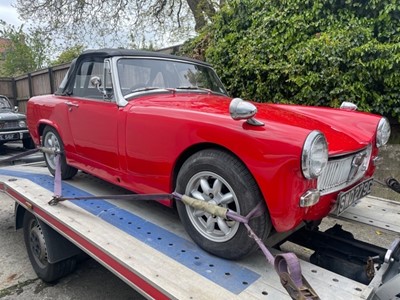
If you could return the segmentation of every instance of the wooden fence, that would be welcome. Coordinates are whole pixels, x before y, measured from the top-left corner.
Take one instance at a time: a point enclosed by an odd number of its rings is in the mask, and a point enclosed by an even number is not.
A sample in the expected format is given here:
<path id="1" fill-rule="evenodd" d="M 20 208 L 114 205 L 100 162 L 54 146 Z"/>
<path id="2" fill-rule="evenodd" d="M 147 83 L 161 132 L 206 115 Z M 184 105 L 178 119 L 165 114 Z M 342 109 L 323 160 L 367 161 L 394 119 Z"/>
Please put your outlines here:
<path id="1" fill-rule="evenodd" d="M 26 74 L 13 78 L 0 78 L 0 95 L 5 95 L 12 101 L 14 105 L 18 106 L 20 112 L 25 113 L 26 111 L 26 104 L 30 97 L 41 95 L 54 93 L 58 87 L 68 70 L 70 63 L 56 66 Z"/>
<path id="2" fill-rule="evenodd" d="M 26 74 L 13 78 L 0 78 L 0 95 L 6 95 L 13 103 L 13 105 L 18 106 L 20 112 L 26 113 L 26 104 L 30 97 L 41 95 L 54 93 L 58 87 L 68 70 L 70 63 L 67 63 Z M 168 54 L 175 54 L 179 51 L 180 45 L 178 45 L 156 50 L 158 52 Z"/>

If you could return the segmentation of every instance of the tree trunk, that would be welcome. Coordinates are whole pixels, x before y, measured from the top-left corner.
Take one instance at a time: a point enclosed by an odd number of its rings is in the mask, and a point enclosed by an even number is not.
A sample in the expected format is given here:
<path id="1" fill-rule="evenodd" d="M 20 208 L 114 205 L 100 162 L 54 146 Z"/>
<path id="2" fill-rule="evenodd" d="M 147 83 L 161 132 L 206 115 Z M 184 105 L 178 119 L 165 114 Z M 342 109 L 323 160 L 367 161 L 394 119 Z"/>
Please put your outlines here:
<path id="1" fill-rule="evenodd" d="M 214 6 L 211 1 L 207 0 L 187 0 L 189 7 L 193 14 L 195 21 L 195 30 L 198 31 L 205 26 L 207 22 L 207 18 L 210 19 L 215 15 L 216 11 Z"/>

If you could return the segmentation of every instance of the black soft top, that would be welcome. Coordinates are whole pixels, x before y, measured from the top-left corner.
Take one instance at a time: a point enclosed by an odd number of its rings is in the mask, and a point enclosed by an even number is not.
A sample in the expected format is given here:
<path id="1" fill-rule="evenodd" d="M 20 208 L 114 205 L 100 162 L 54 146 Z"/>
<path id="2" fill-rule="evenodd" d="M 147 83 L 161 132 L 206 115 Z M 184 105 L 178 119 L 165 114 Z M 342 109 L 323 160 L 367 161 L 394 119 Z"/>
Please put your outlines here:
<path id="1" fill-rule="evenodd" d="M 139 50 L 123 49 L 119 49 L 105 48 L 103 49 L 91 50 L 87 50 L 83 52 L 79 57 L 79 59 L 85 57 L 103 57 L 105 58 L 117 56 L 136 56 L 153 57 L 157 58 L 176 59 L 204 65 L 211 66 L 209 64 L 202 61 L 197 60 L 186 57 L 171 55 L 158 52 Z"/>
<path id="2" fill-rule="evenodd" d="M 138 50 L 125 49 L 121 49 L 103 48 L 104 49 L 91 50 L 87 50 L 83 52 L 75 59 L 71 63 L 70 68 L 65 78 L 59 87 L 55 94 L 61 95 L 70 94 L 72 91 L 72 80 L 75 76 L 77 65 L 78 67 L 80 61 L 84 60 L 99 59 L 103 59 L 118 56 L 145 57 L 149 57 L 171 59 L 179 60 L 207 66 L 211 66 L 208 63 L 190 58 L 172 55 L 157 52 Z"/>

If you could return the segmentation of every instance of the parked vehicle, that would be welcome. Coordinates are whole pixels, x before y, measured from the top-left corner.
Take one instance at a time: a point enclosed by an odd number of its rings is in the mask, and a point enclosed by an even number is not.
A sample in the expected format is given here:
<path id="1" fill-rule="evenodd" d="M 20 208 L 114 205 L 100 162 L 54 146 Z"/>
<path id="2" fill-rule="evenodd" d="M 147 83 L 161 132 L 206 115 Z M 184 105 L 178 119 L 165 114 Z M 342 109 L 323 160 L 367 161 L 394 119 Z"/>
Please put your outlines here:
<path id="1" fill-rule="evenodd" d="M 294 229 L 303 222 L 311 224 L 319 221 L 335 210 L 339 215 L 355 202 L 369 193 L 380 147 L 388 142 L 391 127 L 385 118 L 372 114 L 353 111 L 355 107 L 347 102 L 339 109 L 248 102 L 238 98 L 230 98 L 218 77 L 210 65 L 196 60 L 150 52 L 116 49 L 84 51 L 72 64 L 56 94 L 30 98 L 27 106 L 28 126 L 35 144 L 62 150 L 64 154 L 61 161 L 62 179 L 70 179 L 81 170 L 138 193 L 169 193 L 174 191 L 228 208 L 245 216 L 261 202 L 266 210 L 261 216 L 251 219 L 250 225 L 258 236 L 265 238 L 272 232 L 286 232 Z M 178 213 L 187 232 L 196 243 L 214 255 L 237 260 L 257 248 L 244 226 L 177 203 Z M 44 154 L 50 173 L 55 174 L 55 159 L 53 154 Z M 173 206 L 173 201 L 165 200 L 164 205 Z"/>
<path id="2" fill-rule="evenodd" d="M 26 117 L 24 114 L 18 113 L 16 109 L 13 108 L 9 99 L 5 95 L 0 95 L 0 146 L 8 142 L 21 140 L 24 148 L 29 149 L 35 148 L 35 146 L 30 136 L 26 123 Z"/>

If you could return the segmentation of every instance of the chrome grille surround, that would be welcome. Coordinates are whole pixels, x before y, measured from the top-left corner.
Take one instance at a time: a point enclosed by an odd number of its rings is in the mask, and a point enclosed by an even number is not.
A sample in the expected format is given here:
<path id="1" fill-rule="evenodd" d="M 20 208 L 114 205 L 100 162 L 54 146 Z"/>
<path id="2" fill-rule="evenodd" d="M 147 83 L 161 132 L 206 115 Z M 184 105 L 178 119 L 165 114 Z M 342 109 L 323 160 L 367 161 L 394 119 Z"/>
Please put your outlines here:
<path id="1" fill-rule="evenodd" d="M 360 151 L 350 154 L 344 156 L 329 158 L 328 163 L 322 174 L 318 178 L 318 183 L 317 187 L 321 194 L 324 195 L 341 190 L 353 184 L 364 176 L 370 162 L 372 146 L 370 144 L 368 147 Z"/>
<path id="2" fill-rule="evenodd" d="M 0 125 L 0 129 L 20 129 L 21 127 L 19 125 L 19 120 L 17 121 L 9 121 L 1 122 Z"/>

